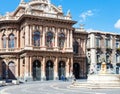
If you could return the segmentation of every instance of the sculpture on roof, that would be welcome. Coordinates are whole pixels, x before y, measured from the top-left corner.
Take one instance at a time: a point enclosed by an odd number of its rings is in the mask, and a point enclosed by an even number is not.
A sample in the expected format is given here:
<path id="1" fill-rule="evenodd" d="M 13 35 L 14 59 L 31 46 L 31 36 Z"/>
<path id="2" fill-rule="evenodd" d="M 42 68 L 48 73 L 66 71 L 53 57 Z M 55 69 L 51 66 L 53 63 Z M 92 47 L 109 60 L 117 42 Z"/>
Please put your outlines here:
<path id="1" fill-rule="evenodd" d="M 67 16 L 71 18 L 71 15 L 70 10 L 68 10 L 66 16 Z"/>
<path id="2" fill-rule="evenodd" d="M 30 5 L 29 4 L 28 2 L 26 9 L 25 10 L 26 15 L 27 14 L 31 14 L 32 13 L 32 9 Z"/>
<path id="3" fill-rule="evenodd" d="M 24 0 L 21 0 L 20 3 L 24 3 Z"/>

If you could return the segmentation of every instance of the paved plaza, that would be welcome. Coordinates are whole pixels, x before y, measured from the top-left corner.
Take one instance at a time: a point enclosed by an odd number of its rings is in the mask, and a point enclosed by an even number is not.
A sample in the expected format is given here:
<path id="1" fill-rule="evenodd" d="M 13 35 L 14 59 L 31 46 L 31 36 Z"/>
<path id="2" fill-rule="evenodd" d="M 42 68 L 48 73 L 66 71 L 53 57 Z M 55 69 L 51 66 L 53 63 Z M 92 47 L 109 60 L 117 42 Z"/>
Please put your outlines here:
<path id="1" fill-rule="evenodd" d="M 0 90 L 0 94 L 120 94 L 120 89 L 94 89 L 78 88 L 71 88 L 69 87 L 71 83 L 70 81 L 66 82 L 60 81 L 49 81 L 39 82 L 35 81 L 37 82 L 30 82 L 23 84 L 10 86 L 0 87 L 1 88 Z"/>

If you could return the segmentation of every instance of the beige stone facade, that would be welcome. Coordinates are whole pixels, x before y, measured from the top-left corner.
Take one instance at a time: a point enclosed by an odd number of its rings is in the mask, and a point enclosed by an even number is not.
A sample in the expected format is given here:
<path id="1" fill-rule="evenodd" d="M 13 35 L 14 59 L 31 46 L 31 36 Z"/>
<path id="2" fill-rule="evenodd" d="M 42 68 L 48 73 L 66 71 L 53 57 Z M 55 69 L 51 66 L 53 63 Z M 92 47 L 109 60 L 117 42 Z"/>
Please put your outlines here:
<path id="1" fill-rule="evenodd" d="M 57 7 L 50 3 L 49 0 L 31 0 L 30 2 L 26 3 L 22 0 L 21 1 L 17 9 L 12 13 L 8 13 L 4 16 L 0 18 L 0 78 L 3 79 L 11 79 L 32 80 L 50 80 L 61 79 L 62 76 L 69 78 L 72 76 L 73 72 L 75 69 L 73 71 L 73 66 L 75 62 L 79 64 L 80 64 L 80 68 L 78 76 L 78 78 L 82 77 L 84 78 L 86 74 L 86 68 L 85 70 L 86 65 L 85 56 L 85 46 L 87 33 L 81 33 L 86 31 L 83 31 L 85 30 L 78 32 L 72 27 L 76 22 L 71 20 L 71 16 L 69 11 L 68 10 L 67 15 L 64 16 L 61 6 Z M 76 53 L 74 57 L 73 48 L 73 44 L 74 40 L 77 40 L 79 45 L 78 44 L 79 52 L 81 53 Z"/>
<path id="2" fill-rule="evenodd" d="M 93 71 L 95 72 L 93 73 L 99 73 L 101 66 L 101 64 L 103 61 L 106 62 L 107 66 L 107 71 L 111 71 L 109 70 L 112 69 L 112 72 L 116 74 L 117 72 L 117 74 L 120 73 L 120 35 L 118 34 L 108 32 L 104 32 L 96 30 L 92 30 L 88 35 L 87 44 L 87 52 L 88 64 L 90 64 L 90 72 Z"/>

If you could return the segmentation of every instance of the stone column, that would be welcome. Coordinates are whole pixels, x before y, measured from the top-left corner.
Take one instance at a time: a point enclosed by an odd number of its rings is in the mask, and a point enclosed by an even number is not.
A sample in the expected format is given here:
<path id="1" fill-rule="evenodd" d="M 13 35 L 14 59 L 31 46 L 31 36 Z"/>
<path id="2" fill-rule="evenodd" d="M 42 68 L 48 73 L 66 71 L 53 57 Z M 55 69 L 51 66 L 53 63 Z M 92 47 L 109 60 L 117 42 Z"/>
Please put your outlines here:
<path id="1" fill-rule="evenodd" d="M 21 29 L 20 36 L 20 48 L 23 48 L 24 41 L 23 38 L 23 29 Z"/>
<path id="2" fill-rule="evenodd" d="M 27 24 L 25 27 L 25 47 L 28 46 L 29 46 L 29 26 Z"/>
<path id="3" fill-rule="evenodd" d="M 32 46 L 32 26 L 30 26 L 30 46 Z"/>
<path id="4" fill-rule="evenodd" d="M 95 36 L 96 35 L 92 34 L 90 36 L 90 42 L 91 54 L 91 58 L 90 71 L 89 73 L 95 73 L 96 71 L 96 55 L 95 42 Z"/>
<path id="5" fill-rule="evenodd" d="M 8 51 L 8 45 L 9 47 L 8 40 L 8 36 L 6 36 L 6 48 Z"/>
<path id="6" fill-rule="evenodd" d="M 19 48 L 19 42 L 20 44 L 19 39 L 19 30 L 16 30 L 17 34 L 17 39 L 16 44 L 17 42 L 17 47 L 15 48 Z"/>
<path id="7" fill-rule="evenodd" d="M 4 47 L 2 47 L 3 45 L 2 34 L 0 34 L 0 49 Z"/>
<path id="8" fill-rule="evenodd" d="M 56 30 L 55 35 L 55 48 L 59 47 L 58 46 L 58 32 L 57 34 L 58 30 Z"/>
<path id="9" fill-rule="evenodd" d="M 70 32 L 70 36 L 69 34 L 70 37 L 69 40 L 70 48 L 73 48 L 73 41 L 72 30 L 68 31 Z"/>
<path id="10" fill-rule="evenodd" d="M 71 60 L 70 72 L 70 77 L 72 77 L 73 73 L 73 58 L 69 59 Z"/>
<path id="11" fill-rule="evenodd" d="M 2 61 L 0 59 L 0 81 L 2 78 Z"/>
<path id="12" fill-rule="evenodd" d="M 69 30 L 67 30 L 67 48 L 69 48 Z"/>
<path id="13" fill-rule="evenodd" d="M 96 50 L 95 49 L 91 49 L 91 60 L 90 69 L 90 73 L 96 73 L 97 72 L 96 67 Z"/>
<path id="14" fill-rule="evenodd" d="M 18 62 L 19 64 L 19 59 L 16 59 L 16 60 L 15 64 L 16 62 L 15 67 L 16 68 L 15 71 L 16 69 L 15 74 L 18 79 L 18 69 L 19 65 Z"/>
<path id="15" fill-rule="evenodd" d="M 30 57 L 30 63 L 29 61 L 30 69 L 30 76 L 32 79 L 32 57 Z"/>
<path id="16" fill-rule="evenodd" d="M 29 63 L 29 57 L 27 55 L 25 58 L 25 72 L 24 76 L 25 80 L 28 80 L 29 76 L 29 69 L 28 71 L 29 65 L 28 67 Z"/>
<path id="17" fill-rule="evenodd" d="M 46 44 L 45 37 L 46 29 L 43 25 L 43 30 L 42 43 L 42 49 L 45 50 L 45 42 Z"/>
<path id="18" fill-rule="evenodd" d="M 45 72 L 45 66 L 46 62 L 45 61 L 45 57 L 43 57 L 41 69 L 41 80 L 45 80 L 46 79 Z"/>
<path id="19" fill-rule="evenodd" d="M 66 64 L 66 76 L 68 79 L 69 75 L 69 59 L 68 57 Z"/>
<path id="20" fill-rule="evenodd" d="M 54 63 L 54 80 L 57 80 L 58 78 L 58 57 L 56 57 L 56 59 Z"/>
<path id="21" fill-rule="evenodd" d="M 23 78 L 24 74 L 23 73 L 23 67 L 24 67 L 23 63 L 23 59 L 21 57 L 20 62 L 20 78 Z"/>

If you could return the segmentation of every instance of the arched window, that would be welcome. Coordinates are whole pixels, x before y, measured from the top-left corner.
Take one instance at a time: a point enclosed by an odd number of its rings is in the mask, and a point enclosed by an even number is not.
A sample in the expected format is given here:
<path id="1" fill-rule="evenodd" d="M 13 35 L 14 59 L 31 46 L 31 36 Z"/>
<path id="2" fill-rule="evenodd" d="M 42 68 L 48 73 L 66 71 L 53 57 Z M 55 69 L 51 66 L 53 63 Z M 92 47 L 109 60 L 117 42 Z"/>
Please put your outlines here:
<path id="1" fill-rule="evenodd" d="M 6 35 L 3 35 L 2 40 L 3 40 L 2 44 L 3 42 L 3 48 L 6 48 Z"/>
<path id="2" fill-rule="evenodd" d="M 76 40 L 73 44 L 73 50 L 76 55 L 78 52 L 78 50 L 79 46 L 77 41 Z"/>
<path id="3" fill-rule="evenodd" d="M 33 45 L 36 46 L 40 46 L 40 32 L 39 31 L 35 31 L 33 34 Z"/>
<path id="4" fill-rule="evenodd" d="M 66 36 L 62 33 L 60 33 L 59 36 L 59 47 L 62 47 L 60 48 L 64 47 L 65 37 Z"/>
<path id="5" fill-rule="evenodd" d="M 52 32 L 48 32 L 46 36 L 46 45 L 49 47 L 53 47 L 54 45 L 54 37 Z"/>
<path id="6" fill-rule="evenodd" d="M 9 48 L 14 48 L 15 46 L 15 39 L 14 34 L 10 34 L 9 37 L 9 42 L 8 40 L 9 46 Z"/>

